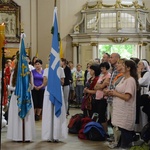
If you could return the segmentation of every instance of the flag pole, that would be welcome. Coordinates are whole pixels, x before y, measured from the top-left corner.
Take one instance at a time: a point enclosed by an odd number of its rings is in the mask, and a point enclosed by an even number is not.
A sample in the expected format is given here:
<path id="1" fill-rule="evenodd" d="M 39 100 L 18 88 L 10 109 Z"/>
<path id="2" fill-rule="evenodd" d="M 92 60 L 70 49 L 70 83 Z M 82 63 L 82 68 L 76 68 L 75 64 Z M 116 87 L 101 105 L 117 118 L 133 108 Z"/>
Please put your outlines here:
<path id="1" fill-rule="evenodd" d="M 4 53 L 5 53 L 4 51 L 4 47 L 2 47 L 2 70 L 1 75 L 2 73 L 1 82 L 1 96 L 0 109 L 0 147 L 1 145 L 1 137 L 2 123 L 2 107 L 3 99 L 4 93 L 3 95 L 4 91 L 4 73 L 5 61 L 5 57 Z"/>
<path id="2" fill-rule="evenodd" d="M 54 7 L 56 7 L 56 4 L 57 0 L 54 0 Z"/>
<path id="3" fill-rule="evenodd" d="M 52 125 L 52 141 L 55 142 L 56 142 L 57 139 L 54 139 L 54 114 L 55 116 L 54 109 L 54 104 L 52 104 L 52 123 L 51 121 Z M 54 0 L 54 10 L 56 6 L 56 0 Z M 54 18 L 53 17 L 53 19 L 54 19 Z M 53 25 L 54 25 L 54 24 L 53 23 Z M 50 64 L 49 63 L 49 65 L 50 65 Z"/>
<path id="4" fill-rule="evenodd" d="M 22 135 L 23 143 L 25 143 L 25 118 L 23 118 L 22 121 Z M 21 32 L 22 35 L 24 33 L 24 29 L 22 27 Z"/>
<path id="5" fill-rule="evenodd" d="M 23 143 L 25 143 L 25 119 L 23 117 L 22 122 L 22 133 Z"/>

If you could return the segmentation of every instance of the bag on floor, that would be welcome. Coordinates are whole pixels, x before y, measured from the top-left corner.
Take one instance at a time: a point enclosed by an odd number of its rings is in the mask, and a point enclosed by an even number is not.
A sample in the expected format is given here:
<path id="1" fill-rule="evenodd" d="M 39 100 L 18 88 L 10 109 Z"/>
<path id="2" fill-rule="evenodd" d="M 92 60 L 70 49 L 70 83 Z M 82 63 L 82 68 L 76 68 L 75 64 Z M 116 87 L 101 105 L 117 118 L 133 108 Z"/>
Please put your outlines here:
<path id="1" fill-rule="evenodd" d="M 104 141 L 106 138 L 106 133 L 103 128 L 99 123 L 93 121 L 91 122 L 90 122 L 86 125 L 84 129 L 84 133 L 86 134 L 87 138 L 88 139 L 94 141 Z"/>
<path id="2" fill-rule="evenodd" d="M 83 114 L 75 114 L 75 115 L 71 117 L 68 125 L 69 133 L 75 134 L 79 134 L 78 133 L 81 127 L 81 119 L 83 118 Z"/>
<path id="3" fill-rule="evenodd" d="M 141 132 L 141 139 L 143 139 L 147 144 L 150 140 L 150 122 L 146 124 L 143 128 Z"/>

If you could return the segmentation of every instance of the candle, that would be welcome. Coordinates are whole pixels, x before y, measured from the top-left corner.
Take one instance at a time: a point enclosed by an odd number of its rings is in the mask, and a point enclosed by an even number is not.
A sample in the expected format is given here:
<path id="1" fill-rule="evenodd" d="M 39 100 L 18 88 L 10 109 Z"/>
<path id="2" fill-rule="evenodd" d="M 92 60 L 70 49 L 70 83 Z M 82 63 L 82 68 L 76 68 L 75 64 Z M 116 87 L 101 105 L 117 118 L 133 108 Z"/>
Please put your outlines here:
<path id="1" fill-rule="evenodd" d="M 0 26 L 0 50 L 1 52 L 1 48 L 4 47 L 5 43 L 5 25 L 3 24 L 1 25 Z"/>
<path id="2" fill-rule="evenodd" d="M 0 26 L 0 69 L 1 71 L 1 67 L 2 55 L 2 47 L 4 47 L 5 43 L 5 26 L 6 25 L 2 24 Z"/>

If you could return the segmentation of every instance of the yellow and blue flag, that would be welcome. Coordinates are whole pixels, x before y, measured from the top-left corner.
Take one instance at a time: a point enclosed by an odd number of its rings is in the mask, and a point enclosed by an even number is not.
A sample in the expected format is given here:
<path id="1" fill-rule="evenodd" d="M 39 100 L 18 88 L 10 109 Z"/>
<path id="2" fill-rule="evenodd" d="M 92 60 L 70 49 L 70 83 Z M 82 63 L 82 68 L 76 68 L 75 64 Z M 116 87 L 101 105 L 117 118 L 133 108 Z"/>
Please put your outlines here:
<path id="1" fill-rule="evenodd" d="M 21 38 L 20 49 L 18 65 L 17 79 L 16 84 L 15 95 L 17 96 L 19 111 L 18 116 L 19 114 L 20 118 L 24 119 L 26 116 L 28 112 L 31 108 L 32 107 L 31 100 L 31 96 L 29 88 L 30 78 L 29 65 L 28 67 L 27 57 L 25 49 L 24 40 L 24 34 L 22 34 Z"/>
<path id="2" fill-rule="evenodd" d="M 55 6 L 54 12 L 53 25 L 53 29 L 52 46 L 50 56 L 49 67 L 48 76 L 48 80 L 47 89 L 50 94 L 50 100 L 54 106 L 55 114 L 58 118 L 60 116 L 61 112 L 62 101 L 61 84 L 59 76 L 57 73 L 60 66 L 60 55 L 59 42 L 58 31 L 57 14 L 57 9 Z"/>

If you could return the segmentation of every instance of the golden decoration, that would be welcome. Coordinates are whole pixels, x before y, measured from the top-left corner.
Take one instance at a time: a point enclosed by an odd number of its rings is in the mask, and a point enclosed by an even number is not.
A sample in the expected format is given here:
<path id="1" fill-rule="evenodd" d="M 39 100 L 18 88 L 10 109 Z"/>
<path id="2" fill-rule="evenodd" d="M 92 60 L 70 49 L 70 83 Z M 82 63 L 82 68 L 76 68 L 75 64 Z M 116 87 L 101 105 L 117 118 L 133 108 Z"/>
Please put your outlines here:
<path id="1" fill-rule="evenodd" d="M 20 23 L 21 29 L 21 33 L 24 33 L 24 23 L 22 22 Z"/>
<path id="2" fill-rule="evenodd" d="M 122 0 L 116 0 L 115 8 L 122 8 L 121 1 Z"/>
<path id="3" fill-rule="evenodd" d="M 145 5 L 145 2 L 142 3 L 142 5 L 139 4 L 137 0 L 133 1 L 132 4 L 128 5 L 129 4 L 122 4 L 122 1 L 120 0 L 116 0 L 116 3 L 112 5 L 106 4 L 103 3 L 102 0 L 98 1 L 97 2 L 97 3 L 93 5 L 89 5 L 88 2 L 83 6 L 82 10 L 93 9 L 97 9 L 95 8 L 102 9 L 102 7 L 107 8 L 130 8 L 134 7 L 136 9 L 142 9 L 146 10 L 147 9 Z"/>
<path id="4" fill-rule="evenodd" d="M 88 8 L 88 2 L 83 6 L 82 10 L 87 10 Z"/>
<path id="5" fill-rule="evenodd" d="M 119 43 L 120 44 L 125 42 L 130 38 L 124 37 L 108 37 L 109 40 L 115 43 Z"/>
<path id="6" fill-rule="evenodd" d="M 101 9 L 103 5 L 102 0 L 100 0 L 98 3 L 98 8 Z"/>
<path id="7" fill-rule="evenodd" d="M 79 46 L 79 43 L 72 43 L 72 47 L 76 47 Z"/>
<path id="8" fill-rule="evenodd" d="M 89 45 L 94 46 L 98 46 L 98 43 L 96 42 L 91 42 L 91 44 Z"/>
<path id="9" fill-rule="evenodd" d="M 141 41 L 137 44 L 140 46 L 147 46 L 148 43 L 146 42 L 141 42 Z"/>
<path id="10" fill-rule="evenodd" d="M 74 33 L 79 33 L 80 29 L 80 25 L 83 21 L 85 17 L 85 15 L 83 13 L 81 21 L 77 24 L 74 26 Z"/>

